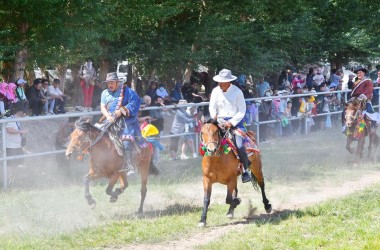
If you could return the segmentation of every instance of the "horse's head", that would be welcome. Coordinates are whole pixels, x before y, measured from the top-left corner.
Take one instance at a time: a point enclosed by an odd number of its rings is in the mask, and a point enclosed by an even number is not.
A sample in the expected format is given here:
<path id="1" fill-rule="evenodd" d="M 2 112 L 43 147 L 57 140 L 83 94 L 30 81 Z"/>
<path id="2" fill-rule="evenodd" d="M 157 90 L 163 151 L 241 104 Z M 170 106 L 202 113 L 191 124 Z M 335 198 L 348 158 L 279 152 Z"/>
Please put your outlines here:
<path id="1" fill-rule="evenodd" d="M 88 148 L 91 146 L 91 139 L 89 134 L 95 129 L 97 129 L 92 125 L 91 125 L 88 119 L 89 118 L 81 118 L 75 122 L 75 130 L 71 133 L 70 138 L 70 142 L 66 150 L 65 154 L 68 158 L 69 157 L 73 154 L 75 154 L 82 155 L 86 153 Z"/>
<path id="2" fill-rule="evenodd" d="M 345 124 L 347 127 L 351 127 L 355 124 L 358 118 L 361 114 L 365 106 L 362 101 L 358 100 L 354 100 L 347 103 L 345 109 Z"/>
<path id="3" fill-rule="evenodd" d="M 221 134 L 221 130 L 218 125 L 217 121 L 213 120 L 208 120 L 202 127 L 200 135 L 200 140 L 202 144 L 206 147 L 206 151 L 210 153 L 211 154 L 216 153 L 216 152 L 220 146 L 221 141 L 222 137 Z"/>

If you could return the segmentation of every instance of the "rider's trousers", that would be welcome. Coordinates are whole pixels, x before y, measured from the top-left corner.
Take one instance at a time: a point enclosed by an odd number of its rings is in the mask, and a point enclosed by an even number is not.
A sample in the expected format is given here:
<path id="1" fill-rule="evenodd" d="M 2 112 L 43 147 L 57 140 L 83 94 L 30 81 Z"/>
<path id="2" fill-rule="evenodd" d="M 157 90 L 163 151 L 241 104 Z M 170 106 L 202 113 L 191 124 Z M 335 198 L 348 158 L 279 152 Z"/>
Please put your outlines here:
<path id="1" fill-rule="evenodd" d="M 241 161 L 243 165 L 245 170 L 247 170 L 250 164 L 249 161 L 244 144 L 243 143 L 243 137 L 242 137 L 238 135 L 233 135 L 235 136 L 235 140 L 238 153 L 240 160 Z"/>

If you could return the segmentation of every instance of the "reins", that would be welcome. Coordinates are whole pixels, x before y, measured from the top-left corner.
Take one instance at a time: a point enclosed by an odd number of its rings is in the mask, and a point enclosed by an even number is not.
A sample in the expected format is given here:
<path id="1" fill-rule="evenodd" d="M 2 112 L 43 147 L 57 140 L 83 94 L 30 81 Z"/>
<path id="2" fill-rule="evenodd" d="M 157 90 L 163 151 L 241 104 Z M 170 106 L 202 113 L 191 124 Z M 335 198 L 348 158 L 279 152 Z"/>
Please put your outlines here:
<path id="1" fill-rule="evenodd" d="M 222 135 L 221 129 L 218 125 L 212 124 L 214 125 L 218 127 L 218 140 L 216 141 L 212 141 L 205 143 L 203 139 L 202 133 L 199 135 L 201 135 L 200 140 L 205 149 L 203 150 L 205 151 L 207 156 L 215 156 L 219 157 L 220 155 L 221 142 L 227 137 L 230 132 L 230 129 L 229 129 L 225 132 L 223 136 Z M 209 145 L 214 143 L 216 150 L 215 152 L 211 152 L 208 148 L 208 144 Z M 211 124 L 213 123 L 209 123 Z"/>

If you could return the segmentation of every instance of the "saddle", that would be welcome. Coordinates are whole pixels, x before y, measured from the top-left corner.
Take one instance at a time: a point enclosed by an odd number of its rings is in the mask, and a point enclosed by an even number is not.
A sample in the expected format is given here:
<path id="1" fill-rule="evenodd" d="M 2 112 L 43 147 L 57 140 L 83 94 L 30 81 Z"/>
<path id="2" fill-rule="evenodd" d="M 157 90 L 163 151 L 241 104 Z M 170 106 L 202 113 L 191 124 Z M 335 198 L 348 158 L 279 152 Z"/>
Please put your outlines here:
<path id="1" fill-rule="evenodd" d="M 246 132 L 238 128 L 239 129 L 232 130 L 235 135 L 243 137 L 243 142 L 246 149 L 247 156 L 249 157 L 255 153 L 260 153 L 260 150 L 257 144 L 256 140 L 254 136 L 254 132 L 250 131 Z M 226 140 L 229 146 L 234 153 L 236 157 L 240 160 L 236 146 L 233 140 L 233 138 L 234 137 L 226 135 Z"/>

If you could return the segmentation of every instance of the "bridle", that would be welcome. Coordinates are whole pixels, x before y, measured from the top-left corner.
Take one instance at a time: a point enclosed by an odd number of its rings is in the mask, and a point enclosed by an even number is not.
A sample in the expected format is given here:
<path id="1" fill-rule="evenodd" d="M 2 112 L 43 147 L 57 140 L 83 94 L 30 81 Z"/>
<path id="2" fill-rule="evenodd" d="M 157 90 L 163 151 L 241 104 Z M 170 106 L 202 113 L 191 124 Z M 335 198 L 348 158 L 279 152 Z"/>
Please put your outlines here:
<path id="1" fill-rule="evenodd" d="M 87 150 L 92 147 L 95 143 L 93 142 L 97 139 L 93 140 L 90 138 L 91 134 L 91 131 L 87 131 L 89 132 L 84 132 L 86 133 L 84 138 L 78 146 L 76 145 L 72 145 L 73 149 L 73 153 L 76 154 L 81 153 Z M 99 139 L 98 142 L 100 139 L 99 137 Z"/>
<path id="2" fill-rule="evenodd" d="M 203 148 L 207 156 L 220 156 L 219 149 L 221 147 L 221 143 L 223 139 L 225 139 L 228 133 L 229 133 L 228 131 L 222 136 L 221 128 L 217 125 L 213 124 L 215 126 L 217 126 L 217 138 L 219 139 L 213 141 L 205 142 L 202 135 L 202 131 L 200 134 L 200 141 L 203 146 L 202 148 Z M 214 144 L 216 149 L 214 152 L 210 151 L 208 148 L 208 147 L 210 144 Z M 211 122 L 210 124 L 212 124 Z"/>
<path id="3" fill-rule="evenodd" d="M 354 115 L 347 115 L 347 110 L 345 116 L 346 122 L 348 119 L 346 118 L 349 118 L 353 120 L 351 121 L 356 121 L 361 113 L 361 111 L 359 107 L 358 107 L 355 112 Z"/>

